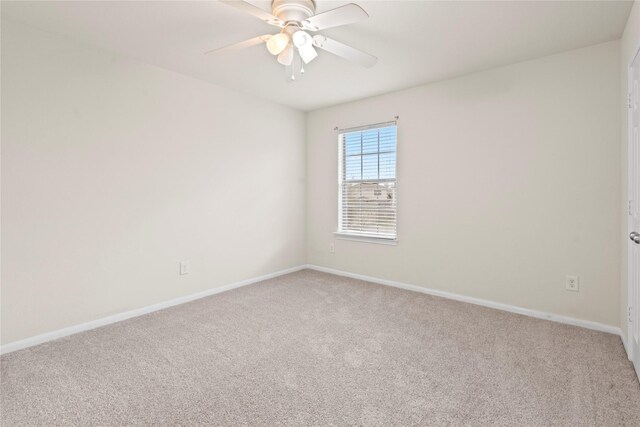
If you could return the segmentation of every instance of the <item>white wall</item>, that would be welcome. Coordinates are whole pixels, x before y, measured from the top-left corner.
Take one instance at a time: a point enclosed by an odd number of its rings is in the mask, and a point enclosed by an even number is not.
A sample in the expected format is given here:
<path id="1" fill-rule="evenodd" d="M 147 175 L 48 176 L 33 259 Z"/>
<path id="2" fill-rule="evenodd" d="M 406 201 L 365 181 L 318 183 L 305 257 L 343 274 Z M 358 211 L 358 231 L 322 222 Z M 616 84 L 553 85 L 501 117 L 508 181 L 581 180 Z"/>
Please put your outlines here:
<path id="1" fill-rule="evenodd" d="M 621 251 L 620 310 L 620 322 L 623 336 L 627 337 L 628 323 L 627 308 L 628 304 L 627 291 L 628 293 L 627 272 L 628 265 L 627 260 L 628 239 L 627 208 L 628 191 L 627 180 L 628 158 L 628 109 L 625 101 L 628 88 L 628 68 L 637 50 L 640 46 L 640 6 L 634 2 L 621 42 L 620 61 L 621 81 L 620 85 L 621 93 L 620 97 L 621 117 L 621 206 L 621 220 L 620 239 Z"/>
<path id="2" fill-rule="evenodd" d="M 625 55 L 640 38 L 638 7 L 634 7 L 623 43 L 609 43 L 309 113 L 305 114 L 10 22 L 2 21 L 2 326 L 2 344 L 308 262 L 319 265 L 618 326 L 626 303 L 626 279 L 620 277 L 620 260 L 626 243 L 621 244 L 622 216 L 620 158 L 625 166 L 626 134 L 626 114 L 620 127 L 620 75 L 626 82 Z M 336 254 L 328 253 L 337 221 L 337 136 L 332 129 L 389 120 L 399 114 L 399 246 L 393 247 L 335 239 Z M 580 275 L 580 293 L 564 291 L 564 275 Z M 178 276 L 178 261 L 190 260 L 192 273 Z"/>
<path id="3" fill-rule="evenodd" d="M 612 325 L 619 326 L 620 276 L 620 93 L 619 42 L 612 42 L 309 113 L 307 120 L 307 219 L 308 263 Z M 333 127 L 348 127 L 390 120 L 399 115 L 398 140 L 399 246 L 335 240 L 335 254 L 328 253 L 337 225 L 337 136 Z M 565 291 L 565 274 L 580 275 L 580 293 Z"/>
<path id="4" fill-rule="evenodd" d="M 102 51 L 13 23 L 2 21 L 2 290 L 2 344 L 102 317 L 305 263 L 305 114 Z M 178 261 L 189 260 L 192 272 L 187 276 L 178 276 Z"/>

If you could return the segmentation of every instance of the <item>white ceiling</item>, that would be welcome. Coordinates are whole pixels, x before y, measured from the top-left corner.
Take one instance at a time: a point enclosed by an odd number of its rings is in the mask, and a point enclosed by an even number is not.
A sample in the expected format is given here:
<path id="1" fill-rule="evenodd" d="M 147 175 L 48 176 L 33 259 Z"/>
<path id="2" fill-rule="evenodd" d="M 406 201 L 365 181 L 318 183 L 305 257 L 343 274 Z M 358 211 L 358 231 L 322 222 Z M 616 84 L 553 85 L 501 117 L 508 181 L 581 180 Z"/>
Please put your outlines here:
<path id="1" fill-rule="evenodd" d="M 375 55 L 380 59 L 377 65 L 368 69 L 352 64 L 325 52 L 307 66 L 305 76 L 295 83 L 286 83 L 284 68 L 260 45 L 242 51 L 210 56 L 202 55 L 207 50 L 278 30 L 257 19 L 216 1 L 154 1 L 2 2 L 2 17 L 22 22 L 96 46 L 119 52 L 135 59 L 306 111 L 499 66 L 505 65 L 620 38 L 632 5 L 626 1 L 577 1 L 561 2 L 543 1 L 455 2 L 354 0 L 369 13 L 370 19 L 364 22 L 324 31 L 329 36 Z M 317 13 L 348 3 L 319 0 Z M 269 11 L 269 1 L 251 1 Z"/>

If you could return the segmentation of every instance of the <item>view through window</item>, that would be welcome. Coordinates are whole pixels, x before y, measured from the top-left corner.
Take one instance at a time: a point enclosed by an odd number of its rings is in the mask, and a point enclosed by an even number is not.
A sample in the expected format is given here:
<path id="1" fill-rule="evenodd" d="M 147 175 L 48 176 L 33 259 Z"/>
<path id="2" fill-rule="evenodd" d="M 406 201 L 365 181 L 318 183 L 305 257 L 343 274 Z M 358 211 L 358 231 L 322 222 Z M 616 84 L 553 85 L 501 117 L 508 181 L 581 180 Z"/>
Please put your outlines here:
<path id="1" fill-rule="evenodd" d="M 396 239 L 397 196 L 396 170 L 397 148 L 397 126 L 395 122 L 381 125 L 345 131 L 339 135 L 340 153 L 340 165 L 339 182 L 340 186 L 339 215 L 339 233 L 390 239 Z"/>

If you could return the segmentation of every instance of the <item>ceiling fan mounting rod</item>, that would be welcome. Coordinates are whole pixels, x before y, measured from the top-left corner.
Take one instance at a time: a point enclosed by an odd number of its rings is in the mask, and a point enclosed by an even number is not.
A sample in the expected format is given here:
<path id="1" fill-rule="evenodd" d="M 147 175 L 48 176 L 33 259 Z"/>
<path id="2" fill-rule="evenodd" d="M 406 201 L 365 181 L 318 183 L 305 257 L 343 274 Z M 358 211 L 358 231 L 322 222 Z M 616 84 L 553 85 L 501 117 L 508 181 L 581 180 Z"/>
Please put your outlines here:
<path id="1" fill-rule="evenodd" d="M 287 21 L 285 22 L 284 23 L 283 28 L 290 27 L 290 26 L 295 27 L 301 28 L 302 26 L 300 21 Z"/>
<path id="2" fill-rule="evenodd" d="M 285 22 L 282 28 L 281 32 L 286 33 L 291 37 L 292 37 L 294 33 L 303 29 L 303 28 L 300 22 L 296 21 L 289 21 Z"/>

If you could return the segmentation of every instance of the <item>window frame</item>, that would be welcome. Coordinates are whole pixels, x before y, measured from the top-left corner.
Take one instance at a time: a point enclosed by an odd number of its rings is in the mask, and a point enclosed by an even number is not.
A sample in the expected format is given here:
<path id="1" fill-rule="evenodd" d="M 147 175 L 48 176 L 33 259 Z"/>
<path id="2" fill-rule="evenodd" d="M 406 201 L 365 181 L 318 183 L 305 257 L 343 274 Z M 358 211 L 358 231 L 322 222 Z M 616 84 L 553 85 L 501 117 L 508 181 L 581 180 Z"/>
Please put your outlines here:
<path id="1" fill-rule="evenodd" d="M 337 230 L 332 234 L 338 239 L 374 243 L 388 245 L 397 245 L 398 241 L 398 134 L 398 127 L 397 120 L 350 128 L 337 129 L 338 139 L 338 220 Z M 393 182 L 395 187 L 395 235 L 393 236 L 344 230 L 342 229 L 343 213 L 343 193 L 342 186 L 345 181 L 354 182 Z M 345 163 L 344 152 L 346 151 L 343 146 L 346 142 L 346 138 L 342 136 L 348 133 L 389 127 L 392 126 L 396 127 L 395 150 L 395 173 L 393 179 L 375 179 L 345 180 Z M 378 149 L 378 158 L 379 159 L 380 152 Z"/>

